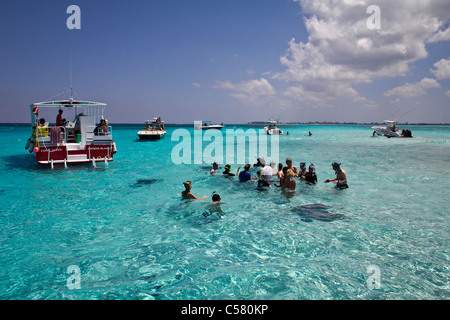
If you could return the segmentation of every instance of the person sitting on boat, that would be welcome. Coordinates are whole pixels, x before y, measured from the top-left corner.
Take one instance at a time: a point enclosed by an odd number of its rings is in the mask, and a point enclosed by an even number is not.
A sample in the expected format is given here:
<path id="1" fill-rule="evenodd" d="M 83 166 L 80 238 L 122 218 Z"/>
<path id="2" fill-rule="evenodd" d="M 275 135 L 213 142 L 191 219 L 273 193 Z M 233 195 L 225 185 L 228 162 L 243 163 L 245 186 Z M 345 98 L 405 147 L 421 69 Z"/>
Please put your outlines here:
<path id="1" fill-rule="evenodd" d="M 200 200 L 208 198 L 208 196 L 207 196 L 200 198 L 196 197 L 195 195 L 191 193 L 192 184 L 191 181 L 187 181 L 183 183 L 186 190 L 182 191 L 182 195 L 183 199 L 193 199 Z"/>
<path id="2" fill-rule="evenodd" d="M 314 184 L 317 183 L 317 176 L 315 172 L 315 168 L 313 164 L 310 164 L 310 165 L 307 172 L 304 177 L 306 182 L 310 184 Z"/>
<path id="3" fill-rule="evenodd" d="M 331 182 L 335 183 L 337 188 L 342 189 L 348 188 L 347 182 L 347 178 L 346 173 L 340 166 L 341 164 L 336 162 L 332 162 L 332 167 L 336 174 L 336 178 L 332 179 L 328 179 L 323 182 L 327 183 Z"/>
<path id="4" fill-rule="evenodd" d="M 158 118 L 158 119 L 161 130 L 165 130 L 164 124 L 161 119 L 161 117 Z"/>
<path id="5" fill-rule="evenodd" d="M 41 118 L 39 122 L 39 126 L 37 128 L 37 137 L 48 137 L 48 128 L 46 124 L 46 122 L 44 118 Z"/>
<path id="6" fill-rule="evenodd" d="M 298 172 L 298 176 L 301 180 L 305 180 L 305 176 L 307 172 L 306 168 L 306 164 L 305 162 L 301 162 L 299 163 L 300 167 L 300 171 Z"/>
<path id="7" fill-rule="evenodd" d="M 106 119 L 101 119 L 100 122 L 94 130 L 94 135 L 107 135 L 108 133 L 108 126 L 105 120 Z"/>

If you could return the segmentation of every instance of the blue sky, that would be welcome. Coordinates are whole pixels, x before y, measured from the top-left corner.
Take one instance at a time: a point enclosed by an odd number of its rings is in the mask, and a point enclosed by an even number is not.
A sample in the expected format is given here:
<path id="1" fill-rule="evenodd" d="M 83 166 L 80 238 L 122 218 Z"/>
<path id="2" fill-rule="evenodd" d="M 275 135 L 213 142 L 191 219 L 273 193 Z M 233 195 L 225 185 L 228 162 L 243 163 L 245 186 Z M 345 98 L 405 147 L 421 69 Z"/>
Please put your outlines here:
<path id="1" fill-rule="evenodd" d="M 359 0 L 219 0 L 41 1 L 4 0 L 0 4 L 0 106 L 2 122 L 29 122 L 29 104 L 46 100 L 70 88 L 70 49 L 72 53 L 72 83 L 77 98 L 108 103 L 107 116 L 111 123 L 140 123 L 154 116 L 160 116 L 168 123 L 191 123 L 195 120 L 210 120 L 215 122 L 242 123 L 274 117 L 284 121 L 337 121 L 376 122 L 393 117 L 400 121 L 441 123 L 450 121 L 450 3 L 446 0 L 377 1 L 380 11 L 380 29 L 367 28 L 367 7 L 376 2 Z M 69 30 L 65 22 L 70 16 L 65 10 L 73 3 L 81 8 L 81 30 Z"/>

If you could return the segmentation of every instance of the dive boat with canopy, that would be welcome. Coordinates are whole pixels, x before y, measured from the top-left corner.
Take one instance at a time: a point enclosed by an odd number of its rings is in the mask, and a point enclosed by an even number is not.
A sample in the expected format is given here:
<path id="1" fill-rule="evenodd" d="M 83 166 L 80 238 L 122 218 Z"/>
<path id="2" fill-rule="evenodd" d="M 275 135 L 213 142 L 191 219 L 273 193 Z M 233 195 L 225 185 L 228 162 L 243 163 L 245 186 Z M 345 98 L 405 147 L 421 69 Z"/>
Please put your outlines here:
<path id="1" fill-rule="evenodd" d="M 106 164 L 110 161 L 113 161 L 113 156 L 116 152 L 116 147 L 112 135 L 112 127 L 108 125 L 104 115 L 106 104 L 98 102 L 74 100 L 72 98 L 65 100 L 38 102 L 30 105 L 32 133 L 26 144 L 25 149 L 29 149 L 30 153 L 35 152 L 36 159 L 39 164 L 49 165 L 53 168 L 54 164 L 64 164 L 65 168 L 69 163 L 87 163 L 92 162 L 94 166 L 100 161 Z M 54 117 L 62 110 L 65 118 L 72 113 L 74 116 L 73 121 L 64 122 L 53 125 L 49 125 L 43 116 L 50 116 L 49 110 L 54 111 L 50 114 Z"/>
<path id="2" fill-rule="evenodd" d="M 389 120 L 384 120 L 385 126 L 372 126 L 373 131 L 374 129 L 373 136 L 385 136 L 389 138 L 394 137 L 412 137 L 411 131 L 408 129 L 398 130 L 396 127 L 397 121 Z"/>

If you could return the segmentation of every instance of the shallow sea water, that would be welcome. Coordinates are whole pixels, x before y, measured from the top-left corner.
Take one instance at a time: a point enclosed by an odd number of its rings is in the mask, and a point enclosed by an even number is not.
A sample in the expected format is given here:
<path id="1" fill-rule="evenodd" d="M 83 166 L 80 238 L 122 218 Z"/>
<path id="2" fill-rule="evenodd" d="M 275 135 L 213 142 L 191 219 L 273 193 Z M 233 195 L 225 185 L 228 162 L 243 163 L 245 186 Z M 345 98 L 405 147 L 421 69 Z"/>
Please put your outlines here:
<path id="1" fill-rule="evenodd" d="M 274 187 L 264 192 L 256 190 L 256 181 L 241 184 L 235 179 L 209 175 L 208 164 L 172 164 L 171 151 L 179 142 L 170 140 L 174 130 L 183 128 L 194 134 L 192 127 L 168 126 L 168 134 L 162 141 L 139 143 L 136 133 L 141 126 L 127 125 L 113 126 L 118 152 L 109 166 L 73 165 L 66 169 L 40 166 L 24 147 L 31 130 L 27 126 L 1 125 L 0 143 L 4 146 L 0 152 L 0 195 L 2 202 L 0 213 L 0 299 L 289 299 L 449 299 L 449 240 L 450 126 L 410 126 L 414 139 L 373 138 L 370 126 L 306 125 L 282 127 L 291 134 L 279 137 L 279 159 L 284 164 L 285 157 L 291 157 L 296 165 L 301 161 L 315 164 L 319 181 L 318 185 L 310 186 L 298 181 L 295 193 L 285 193 Z M 222 197 L 224 216 L 203 216 L 212 200 L 190 201 L 181 200 L 182 182 L 192 180 L 194 194 L 200 197 L 216 192 Z M 294 207 L 309 204 L 329 205 L 328 213 L 345 215 L 344 219 L 325 221 L 301 217 Z M 350 189 L 338 190 L 322 181 L 335 176 L 330 164 L 337 160 L 347 172 Z M 80 289 L 69 289 L 67 267 L 77 265 L 80 271 Z M 368 267 L 375 267 L 379 272 L 379 288 L 371 287 L 367 282 L 375 276 Z M 248 130 L 250 126 L 229 126 Z M 238 164 L 231 163 L 234 172 Z"/>

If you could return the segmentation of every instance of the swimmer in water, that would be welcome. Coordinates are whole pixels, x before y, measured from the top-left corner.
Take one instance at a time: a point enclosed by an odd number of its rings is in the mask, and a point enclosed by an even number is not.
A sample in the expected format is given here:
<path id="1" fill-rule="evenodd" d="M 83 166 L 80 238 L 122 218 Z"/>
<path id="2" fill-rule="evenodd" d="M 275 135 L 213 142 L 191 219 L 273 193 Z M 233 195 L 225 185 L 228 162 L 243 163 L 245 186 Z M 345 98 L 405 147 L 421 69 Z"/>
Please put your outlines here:
<path id="1" fill-rule="evenodd" d="M 304 162 L 300 162 L 300 169 L 298 173 L 298 176 L 301 180 L 305 180 L 305 176 L 307 172 L 306 167 L 306 163 Z"/>
<path id="2" fill-rule="evenodd" d="M 212 198 L 212 202 L 209 206 L 209 211 L 204 211 L 203 214 L 204 217 L 207 217 L 214 213 L 218 213 L 216 214 L 221 218 L 224 214 L 224 213 L 220 205 L 222 204 L 220 195 L 214 192 L 213 191 Z"/>
<path id="3" fill-rule="evenodd" d="M 233 173 L 231 171 L 231 166 L 228 164 L 224 166 L 225 172 L 224 170 L 223 175 L 227 177 L 233 176 L 237 175 Z"/>
<path id="4" fill-rule="evenodd" d="M 185 187 L 185 189 L 186 190 L 182 191 L 182 195 L 183 199 L 191 199 L 202 200 L 208 198 L 208 196 L 207 196 L 200 198 L 196 197 L 195 195 L 191 193 L 192 184 L 191 181 L 187 181 L 183 183 Z"/>
<path id="5" fill-rule="evenodd" d="M 210 174 L 212 175 L 218 172 L 216 171 L 221 168 L 219 166 L 215 161 L 212 165 L 213 165 L 213 169 L 211 169 Z"/>
<path id="6" fill-rule="evenodd" d="M 335 183 L 337 188 L 342 189 L 348 188 L 347 182 L 347 178 L 346 173 L 340 166 L 341 164 L 336 162 L 332 162 L 332 167 L 336 174 L 336 178 L 332 179 L 328 179 L 323 182 L 327 183 L 331 182 Z"/>

